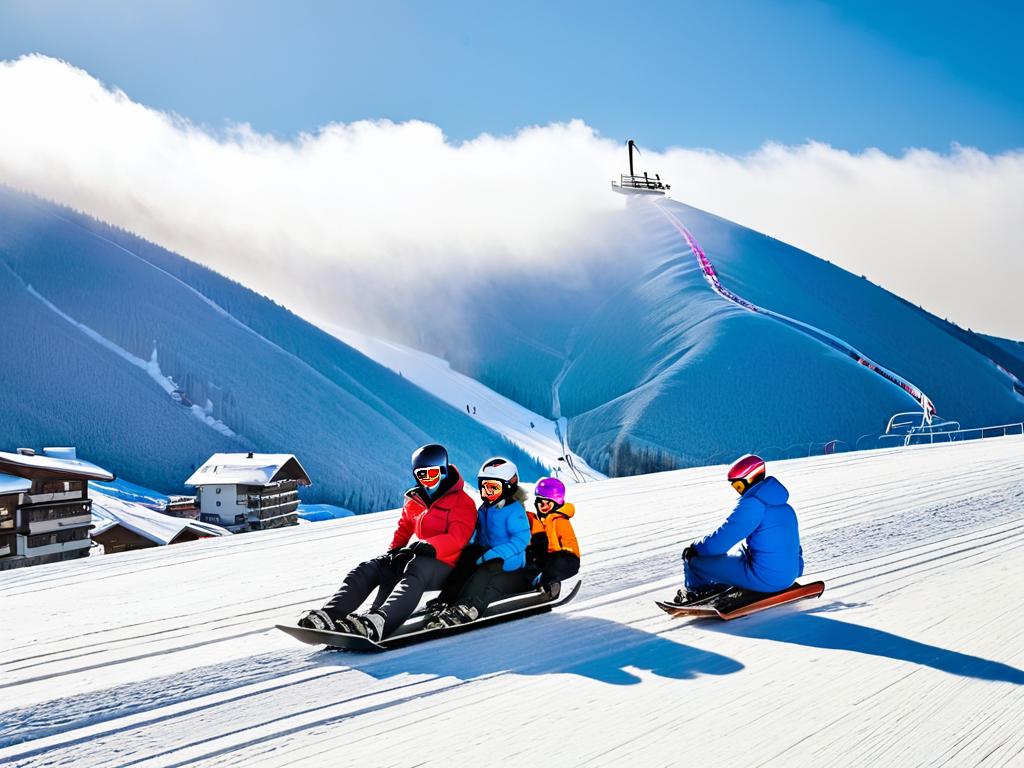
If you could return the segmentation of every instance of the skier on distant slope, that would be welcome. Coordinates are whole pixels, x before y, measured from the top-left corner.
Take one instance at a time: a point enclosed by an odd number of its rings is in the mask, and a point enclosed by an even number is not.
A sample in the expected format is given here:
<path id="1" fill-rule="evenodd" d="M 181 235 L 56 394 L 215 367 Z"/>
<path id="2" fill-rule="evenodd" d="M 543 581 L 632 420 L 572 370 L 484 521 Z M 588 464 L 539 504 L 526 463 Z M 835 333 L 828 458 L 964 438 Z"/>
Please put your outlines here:
<path id="1" fill-rule="evenodd" d="M 788 588 L 803 572 L 803 558 L 796 515 L 792 507 L 788 504 L 789 492 L 776 478 L 766 475 L 765 462 L 758 456 L 746 455 L 735 462 L 728 474 L 728 480 L 741 497 L 727 519 L 712 533 L 689 545 L 683 552 L 685 591 L 680 589 L 675 602 L 693 601 L 727 586 L 758 592 L 775 592 Z M 746 540 L 739 554 L 727 554 L 732 547 Z"/>
<path id="2" fill-rule="evenodd" d="M 464 482 L 455 466 L 448 463 L 447 451 L 442 445 L 430 444 L 417 449 L 412 456 L 412 471 L 418 485 L 406 492 L 404 506 L 388 552 L 360 564 L 347 575 L 337 593 L 319 610 L 308 611 L 297 623 L 302 627 L 364 635 L 375 642 L 396 631 L 415 609 L 425 590 L 439 590 L 474 531 L 477 514 L 473 500 L 464 490 Z M 354 613 L 374 589 L 378 590 L 370 610 L 360 616 Z M 408 544 L 415 534 L 416 542 Z"/>

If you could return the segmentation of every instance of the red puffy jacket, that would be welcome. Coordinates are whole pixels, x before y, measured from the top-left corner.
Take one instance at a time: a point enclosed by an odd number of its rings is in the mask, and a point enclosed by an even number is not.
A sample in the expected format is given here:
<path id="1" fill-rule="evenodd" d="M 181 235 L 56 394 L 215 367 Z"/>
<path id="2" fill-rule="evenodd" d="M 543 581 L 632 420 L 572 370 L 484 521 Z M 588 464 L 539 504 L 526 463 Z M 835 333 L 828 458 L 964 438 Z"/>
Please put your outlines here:
<path id="1" fill-rule="evenodd" d="M 476 506 L 471 497 L 464 492 L 464 482 L 454 465 L 449 465 L 449 476 L 445 482 L 451 483 L 450 487 L 430 503 L 421 488 L 417 486 L 406 493 L 402 513 L 389 549 L 405 547 L 413 536 L 434 546 L 438 560 L 453 566 L 474 532 L 477 520 Z"/>

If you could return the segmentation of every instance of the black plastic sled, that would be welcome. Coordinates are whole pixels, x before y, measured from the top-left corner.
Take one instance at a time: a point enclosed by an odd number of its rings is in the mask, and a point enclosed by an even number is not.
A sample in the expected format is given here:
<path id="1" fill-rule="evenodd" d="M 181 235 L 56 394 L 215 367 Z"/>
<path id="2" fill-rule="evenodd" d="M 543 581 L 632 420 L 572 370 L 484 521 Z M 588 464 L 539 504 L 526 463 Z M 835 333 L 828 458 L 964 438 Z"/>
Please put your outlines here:
<path id="1" fill-rule="evenodd" d="M 453 635 L 483 627 L 547 612 L 570 602 L 579 592 L 582 582 L 578 580 L 569 593 L 560 595 L 557 599 L 547 599 L 542 592 L 533 592 L 500 600 L 489 606 L 486 614 L 477 620 L 456 626 L 431 629 L 423 629 L 425 615 L 422 611 L 415 614 L 393 634 L 378 642 L 360 635 L 304 628 L 293 625 L 275 625 L 278 629 L 305 643 L 312 645 L 325 645 L 331 648 L 353 652 L 379 652 Z"/>

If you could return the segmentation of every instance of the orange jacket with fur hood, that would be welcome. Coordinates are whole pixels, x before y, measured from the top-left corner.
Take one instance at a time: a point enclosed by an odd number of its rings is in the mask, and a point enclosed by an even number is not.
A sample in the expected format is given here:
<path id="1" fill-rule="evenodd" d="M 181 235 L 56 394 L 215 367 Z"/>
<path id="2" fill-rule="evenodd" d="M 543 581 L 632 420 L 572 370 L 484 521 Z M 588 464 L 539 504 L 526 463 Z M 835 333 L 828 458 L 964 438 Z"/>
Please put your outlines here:
<path id="1" fill-rule="evenodd" d="M 561 507 L 549 513 L 542 518 L 532 511 L 528 513 L 531 526 L 531 534 L 545 533 L 548 541 L 548 553 L 565 551 L 580 557 L 580 549 L 570 519 L 575 513 L 574 505 L 570 503 L 564 503 Z"/>

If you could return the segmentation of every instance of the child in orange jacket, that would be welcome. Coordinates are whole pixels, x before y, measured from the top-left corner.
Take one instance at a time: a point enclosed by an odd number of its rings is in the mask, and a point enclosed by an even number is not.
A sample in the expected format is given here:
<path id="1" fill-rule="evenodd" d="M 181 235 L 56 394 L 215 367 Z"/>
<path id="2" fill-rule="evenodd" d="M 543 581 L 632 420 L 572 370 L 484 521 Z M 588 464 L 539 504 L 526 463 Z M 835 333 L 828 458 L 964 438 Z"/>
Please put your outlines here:
<path id="1" fill-rule="evenodd" d="M 539 586 L 553 598 L 557 597 L 560 591 L 560 582 L 575 575 L 580 570 L 580 549 L 570 520 L 575 511 L 574 505 L 565 502 L 565 487 L 559 479 L 548 477 L 539 481 L 535 488 L 535 504 L 536 514 L 528 511 L 531 527 L 531 541 L 528 557 L 538 573 L 533 580 L 534 586 Z"/>

